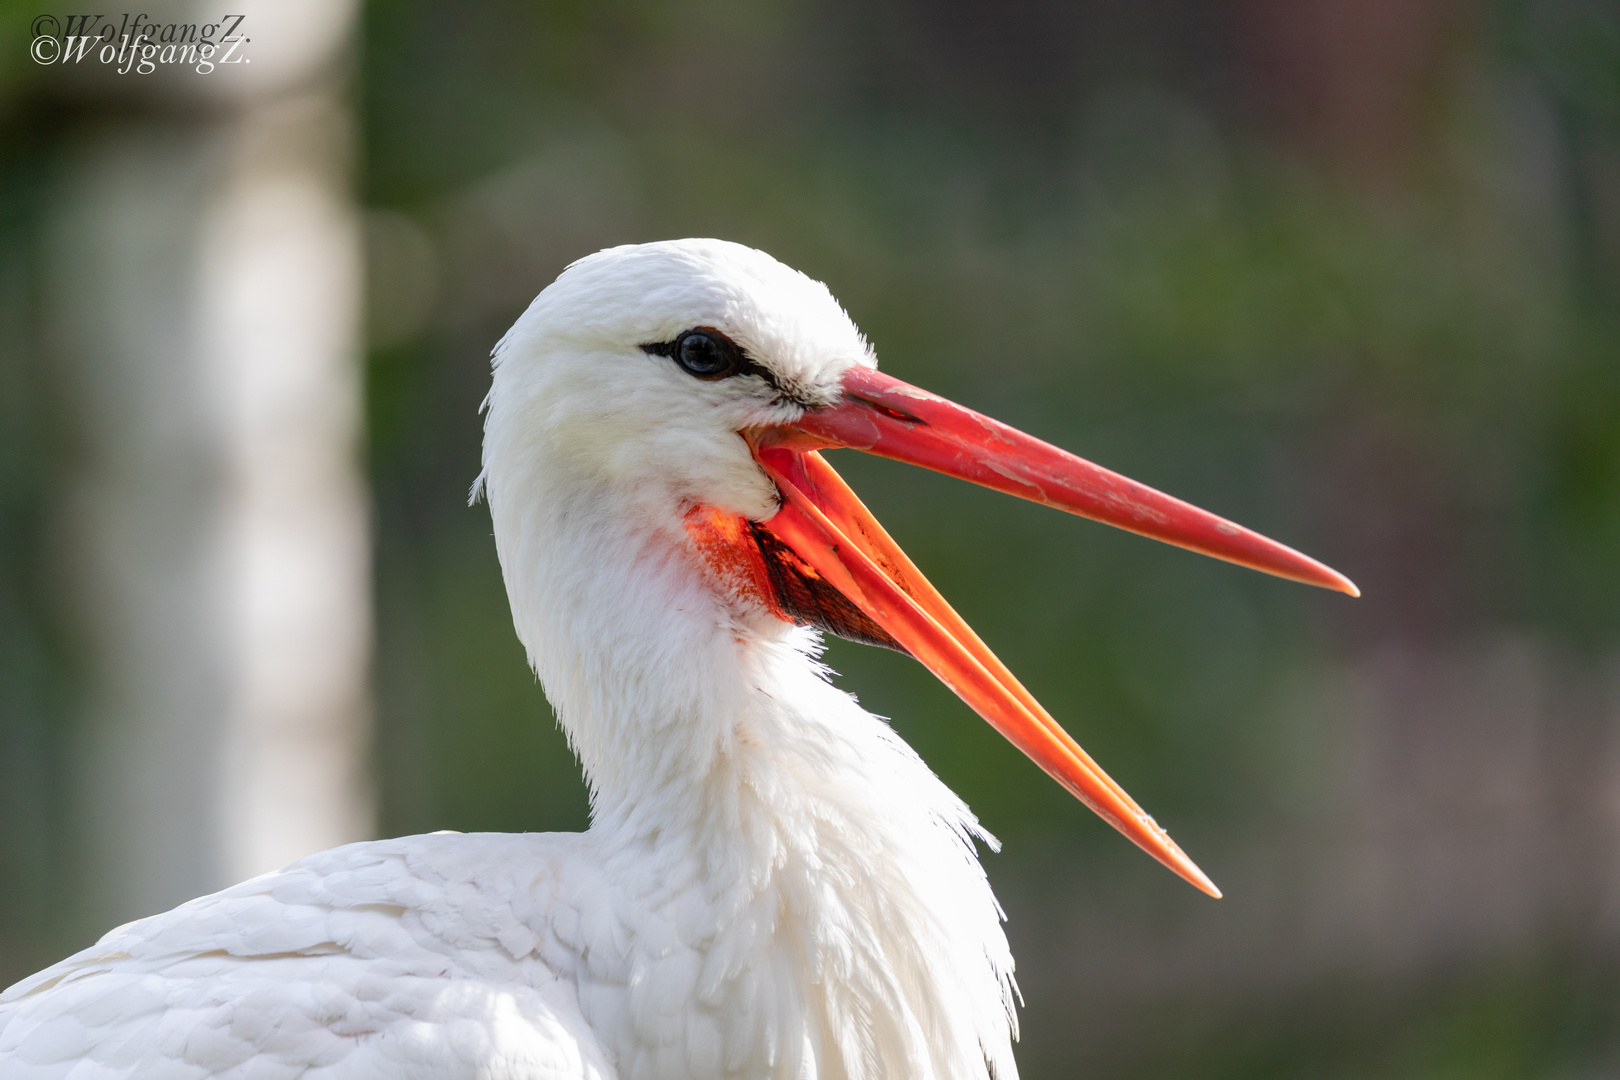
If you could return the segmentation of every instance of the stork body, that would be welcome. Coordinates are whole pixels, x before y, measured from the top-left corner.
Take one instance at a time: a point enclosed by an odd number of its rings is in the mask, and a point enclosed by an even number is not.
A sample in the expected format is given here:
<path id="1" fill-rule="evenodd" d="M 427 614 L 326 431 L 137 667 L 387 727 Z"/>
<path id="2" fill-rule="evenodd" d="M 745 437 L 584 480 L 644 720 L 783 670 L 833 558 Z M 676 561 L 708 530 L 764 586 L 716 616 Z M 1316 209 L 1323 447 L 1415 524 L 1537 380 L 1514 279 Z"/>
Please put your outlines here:
<path id="1" fill-rule="evenodd" d="M 1191 881 L 1207 882 L 1113 782 L 1044 727 L 1048 719 L 987 653 L 938 654 L 966 637 L 876 525 L 842 511 L 821 464 L 792 440 L 860 444 L 861 435 L 804 434 L 859 407 L 902 427 L 947 430 L 918 416 L 941 401 L 876 375 L 868 346 L 825 288 L 753 250 L 714 241 L 682 241 L 611 250 L 577 263 L 539 297 L 498 346 L 486 425 L 484 484 L 517 631 L 588 776 L 593 822 L 585 834 L 440 834 L 348 845 L 134 924 L 0 994 L 0 1076 L 8 1080 L 649 1080 L 1015 1077 L 1012 961 L 973 840 L 990 841 L 970 812 L 887 726 L 827 681 L 813 624 L 912 651 L 1088 803 Z M 881 563 L 902 602 L 934 616 L 896 615 L 864 567 Z M 819 521 L 843 541 L 821 548 L 803 538 Z"/>

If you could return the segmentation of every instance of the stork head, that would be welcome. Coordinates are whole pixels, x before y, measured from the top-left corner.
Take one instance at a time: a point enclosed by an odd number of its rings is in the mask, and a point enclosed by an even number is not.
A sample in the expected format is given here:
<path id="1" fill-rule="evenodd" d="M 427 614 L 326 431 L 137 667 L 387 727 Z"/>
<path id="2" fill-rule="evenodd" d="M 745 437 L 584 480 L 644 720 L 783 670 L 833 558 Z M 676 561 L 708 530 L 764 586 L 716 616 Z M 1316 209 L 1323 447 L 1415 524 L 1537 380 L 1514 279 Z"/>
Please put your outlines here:
<path id="1" fill-rule="evenodd" d="M 841 399 L 841 378 L 850 367 L 876 365 L 865 340 L 825 286 L 752 248 L 717 240 L 680 240 L 618 247 L 578 260 L 538 296 L 497 347 L 491 400 L 503 407 L 491 416 L 488 444 L 539 437 L 569 448 L 566 466 L 578 471 L 578 480 L 647 507 L 707 505 L 762 521 L 775 513 L 778 494 L 738 433 L 792 424 L 808 411 L 832 406 Z"/>
<path id="2" fill-rule="evenodd" d="M 1060 727 L 932 587 L 820 455 L 822 448 L 851 447 L 908 462 L 1268 573 L 1357 595 L 1347 578 L 1300 553 L 878 371 L 870 347 L 826 287 L 757 250 L 717 240 L 682 240 L 612 248 L 576 262 L 539 296 L 497 347 L 485 447 L 485 475 L 548 446 L 548 469 L 567 471 L 574 486 L 600 493 L 601 513 L 637 513 L 675 523 L 713 587 L 740 615 L 803 624 L 913 655 L 1070 792 L 1165 865 L 1212 896 L 1219 892 L 1168 836 Z"/>

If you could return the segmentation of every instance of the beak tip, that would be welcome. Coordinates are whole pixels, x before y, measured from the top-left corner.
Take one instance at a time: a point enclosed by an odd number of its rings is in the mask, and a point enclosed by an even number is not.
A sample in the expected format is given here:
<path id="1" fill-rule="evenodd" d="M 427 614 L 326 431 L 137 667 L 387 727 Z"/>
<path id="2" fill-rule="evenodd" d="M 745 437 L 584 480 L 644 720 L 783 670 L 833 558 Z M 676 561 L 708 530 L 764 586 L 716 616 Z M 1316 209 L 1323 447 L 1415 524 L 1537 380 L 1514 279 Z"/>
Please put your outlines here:
<path id="1" fill-rule="evenodd" d="M 1223 893 L 1206 874 L 1183 853 L 1177 848 L 1177 853 L 1180 857 L 1171 869 L 1200 891 L 1214 899 L 1223 899 Z"/>
<path id="2" fill-rule="evenodd" d="M 1303 562 L 1303 566 L 1282 572 L 1268 566 L 1248 563 L 1251 568 L 1289 578 L 1295 581 L 1341 593 L 1357 599 L 1361 596 L 1361 589 L 1344 574 L 1316 560 L 1288 549 L 1290 554 Z"/>
<path id="3" fill-rule="evenodd" d="M 1153 842 L 1146 842 L 1140 837 L 1126 833 L 1140 846 L 1175 874 L 1205 894 L 1215 899 L 1221 899 L 1223 894 L 1204 871 L 1198 866 L 1164 830 L 1149 818 L 1143 815 L 1152 828 Z"/>

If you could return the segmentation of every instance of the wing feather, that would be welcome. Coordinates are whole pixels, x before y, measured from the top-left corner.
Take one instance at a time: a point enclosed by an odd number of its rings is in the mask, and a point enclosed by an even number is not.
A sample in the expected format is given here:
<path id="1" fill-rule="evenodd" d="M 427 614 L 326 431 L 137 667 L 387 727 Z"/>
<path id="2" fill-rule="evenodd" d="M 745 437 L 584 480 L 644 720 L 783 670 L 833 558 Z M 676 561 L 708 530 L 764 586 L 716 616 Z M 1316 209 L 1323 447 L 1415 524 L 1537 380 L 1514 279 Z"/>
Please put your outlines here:
<path id="1" fill-rule="evenodd" d="M 343 847 L 111 932 L 92 947 L 0 992 L 0 1075 L 9 1080 L 586 1080 L 613 1080 L 614 1073 L 580 1012 L 569 951 L 548 938 L 555 882 L 534 868 L 566 866 L 572 839 L 562 835 L 436 834 Z"/>

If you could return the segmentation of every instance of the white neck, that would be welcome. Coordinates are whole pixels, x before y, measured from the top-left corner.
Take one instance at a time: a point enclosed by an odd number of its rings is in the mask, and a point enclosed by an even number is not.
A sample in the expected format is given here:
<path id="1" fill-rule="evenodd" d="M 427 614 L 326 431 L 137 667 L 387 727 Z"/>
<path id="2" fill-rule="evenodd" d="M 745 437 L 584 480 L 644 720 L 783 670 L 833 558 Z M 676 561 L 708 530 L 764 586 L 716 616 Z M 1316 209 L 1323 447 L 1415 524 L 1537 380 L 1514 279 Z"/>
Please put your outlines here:
<path id="1" fill-rule="evenodd" d="M 786 1038 L 785 1055 L 819 1077 L 985 1077 L 988 1061 L 1002 1080 L 1016 1076 L 1011 1055 L 1011 962 L 994 900 L 970 841 L 983 834 L 967 809 L 885 724 L 829 684 L 813 658 L 816 635 L 766 616 L 738 615 L 710 588 L 686 539 L 680 498 L 653 485 L 607 485 L 578 471 L 563 455 L 530 445 L 526 454 L 493 460 L 485 481 L 516 628 L 587 774 L 592 792 L 592 846 L 623 910 L 679 912 L 703 950 L 736 956 L 727 984 L 710 996 L 738 998 L 715 1023 L 762 1025 L 743 1075 L 778 1075 L 781 1062 L 761 1071 L 765 1046 Z M 766 1017 L 751 998 L 767 992 L 803 1005 Z M 709 923 L 693 928 L 689 914 L 696 896 Z"/>

